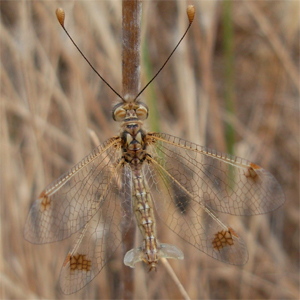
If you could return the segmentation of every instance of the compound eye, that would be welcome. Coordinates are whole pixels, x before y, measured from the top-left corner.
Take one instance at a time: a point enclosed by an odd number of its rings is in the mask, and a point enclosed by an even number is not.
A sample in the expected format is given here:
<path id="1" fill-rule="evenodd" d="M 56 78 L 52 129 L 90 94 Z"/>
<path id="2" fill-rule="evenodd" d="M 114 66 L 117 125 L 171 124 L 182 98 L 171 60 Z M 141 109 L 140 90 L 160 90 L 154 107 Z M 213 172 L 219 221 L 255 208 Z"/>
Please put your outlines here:
<path id="1" fill-rule="evenodd" d="M 148 108 L 145 103 L 140 102 L 138 103 L 139 107 L 136 110 L 136 114 L 138 118 L 138 119 L 143 120 L 147 119 L 148 115 Z"/>
<path id="2" fill-rule="evenodd" d="M 126 111 L 123 107 L 123 103 L 118 103 L 118 104 L 114 106 L 112 112 L 112 116 L 115 121 L 122 121 L 124 120 L 126 115 Z"/>

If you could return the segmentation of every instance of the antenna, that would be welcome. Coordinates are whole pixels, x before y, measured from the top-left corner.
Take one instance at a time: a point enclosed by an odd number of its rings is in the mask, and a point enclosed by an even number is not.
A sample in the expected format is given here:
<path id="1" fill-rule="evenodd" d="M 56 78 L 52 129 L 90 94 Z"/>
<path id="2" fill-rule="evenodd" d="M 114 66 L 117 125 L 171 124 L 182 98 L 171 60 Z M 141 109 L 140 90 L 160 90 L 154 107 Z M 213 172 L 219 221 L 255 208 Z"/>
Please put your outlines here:
<path id="1" fill-rule="evenodd" d="M 162 66 L 157 72 L 154 76 L 145 86 L 138 94 L 135 98 L 134 101 L 138 98 L 149 85 L 158 75 L 165 66 L 178 47 L 186 35 L 190 28 L 194 19 L 195 12 L 195 8 L 194 5 L 189 5 L 187 8 L 187 15 L 189 20 L 189 24 L 188 27 L 183 35 L 177 44 L 174 49 L 168 57 L 165 62 Z"/>
<path id="2" fill-rule="evenodd" d="M 64 10 L 62 8 L 58 8 L 57 10 L 56 8 L 56 15 L 59 22 L 65 32 L 79 52 L 86 61 L 94 71 L 102 80 L 123 102 L 126 102 L 122 96 L 105 80 L 93 66 L 89 61 L 87 58 L 79 48 L 68 32 L 64 26 L 65 14 Z"/>
<path id="3" fill-rule="evenodd" d="M 56 15 L 59 22 L 65 32 L 79 52 L 86 61 L 94 71 L 111 90 L 125 103 L 126 101 L 98 72 L 89 61 L 87 58 L 79 48 L 70 35 L 64 26 L 65 14 L 64 10 L 62 8 L 58 8 L 56 11 Z M 175 47 L 162 66 L 157 72 L 154 76 L 137 95 L 134 99 L 134 103 L 136 100 L 150 84 L 158 75 L 165 66 L 180 44 L 186 35 L 190 28 L 194 19 L 195 13 L 195 9 L 194 5 L 189 5 L 187 8 L 187 15 L 189 20 L 189 24 L 185 32 Z"/>

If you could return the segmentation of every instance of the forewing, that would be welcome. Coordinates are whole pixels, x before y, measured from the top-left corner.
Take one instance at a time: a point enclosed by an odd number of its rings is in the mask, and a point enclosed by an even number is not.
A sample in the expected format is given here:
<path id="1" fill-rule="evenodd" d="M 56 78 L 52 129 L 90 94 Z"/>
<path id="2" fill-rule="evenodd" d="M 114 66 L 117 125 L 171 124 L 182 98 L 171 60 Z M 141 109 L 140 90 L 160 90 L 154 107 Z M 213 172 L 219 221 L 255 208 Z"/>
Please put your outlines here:
<path id="1" fill-rule="evenodd" d="M 240 158 L 217 152 L 208 148 L 203 147 L 170 135 L 157 133 L 148 134 L 149 138 L 149 145 L 148 150 L 153 159 L 163 166 L 167 173 L 174 178 L 175 188 L 182 186 L 192 196 L 179 200 L 178 204 L 183 211 L 188 204 L 189 199 L 220 212 L 235 215 L 253 215 L 265 213 L 275 210 L 284 203 L 285 198 L 281 187 L 272 174 L 255 164 Z"/>
<path id="2" fill-rule="evenodd" d="M 111 193 L 112 184 L 117 171 L 116 167 L 121 156 L 121 152 L 119 148 L 119 138 L 115 137 L 110 139 L 95 149 L 79 163 L 47 187 L 41 194 L 31 207 L 25 226 L 24 234 L 26 239 L 33 243 L 39 244 L 61 240 L 68 237 L 83 227 L 93 216 L 101 206 L 108 194 Z"/>
<path id="3" fill-rule="evenodd" d="M 244 242 L 232 228 L 228 227 L 215 216 L 209 209 L 199 202 L 194 201 L 193 197 L 167 170 L 152 159 L 150 159 L 149 164 L 144 166 L 147 179 L 155 205 L 157 213 L 165 224 L 174 232 L 190 244 L 212 257 L 221 261 L 236 265 L 242 265 L 246 263 L 248 259 L 248 255 L 247 248 Z M 187 208 L 182 205 L 182 201 L 189 201 Z"/>
<path id="4" fill-rule="evenodd" d="M 121 232 L 125 233 L 129 228 L 131 220 L 131 215 L 122 210 L 121 201 L 126 201 L 130 200 L 131 194 L 131 170 L 129 166 L 125 166 L 122 171 L 123 175 L 118 170 L 112 184 L 112 187 L 105 200 L 101 208 L 92 218 L 82 230 L 73 250 L 69 253 L 62 267 L 60 278 L 60 283 L 63 293 L 67 294 L 71 294 L 78 291 L 91 281 L 102 269 L 112 255 L 116 250 L 122 241 L 122 237 Z M 126 203 L 126 206 L 130 206 L 131 203 Z"/>

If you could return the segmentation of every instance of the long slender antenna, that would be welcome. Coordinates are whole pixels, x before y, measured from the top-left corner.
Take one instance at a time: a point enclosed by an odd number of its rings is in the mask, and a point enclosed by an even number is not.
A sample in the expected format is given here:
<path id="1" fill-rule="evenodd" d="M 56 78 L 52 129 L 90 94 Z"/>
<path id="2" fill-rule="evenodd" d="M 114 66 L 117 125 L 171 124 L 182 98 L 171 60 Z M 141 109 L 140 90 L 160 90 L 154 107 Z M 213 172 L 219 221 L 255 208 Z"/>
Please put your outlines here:
<path id="1" fill-rule="evenodd" d="M 62 8 L 58 8 L 56 11 L 56 15 L 59 22 L 65 32 L 70 39 L 71 41 L 82 56 L 94 71 L 111 90 L 124 102 L 126 102 L 126 100 L 107 82 L 92 65 L 87 58 L 79 48 L 70 35 L 64 26 L 65 14 L 64 10 Z M 158 75 L 165 66 L 170 59 L 186 35 L 190 28 L 194 19 L 195 12 L 195 8 L 194 5 L 189 5 L 187 8 L 187 15 L 189 20 L 189 24 L 188 27 L 183 35 L 177 44 L 174 49 L 168 57 L 165 62 L 162 66 L 157 72 L 154 76 L 137 95 L 134 99 L 134 101 L 135 101 Z"/>
<path id="2" fill-rule="evenodd" d="M 122 96 L 105 80 L 93 66 L 89 61 L 87 58 L 79 48 L 70 35 L 64 26 L 65 14 L 64 10 L 62 8 L 58 8 L 57 10 L 56 8 L 56 15 L 59 22 L 62 27 L 74 45 L 82 56 L 94 71 L 102 80 L 123 102 L 126 102 Z"/>
<path id="3" fill-rule="evenodd" d="M 177 44 L 174 49 L 166 60 L 164 64 L 162 66 L 157 72 L 154 76 L 145 86 L 137 95 L 134 100 L 135 101 L 143 92 L 149 85 L 158 75 L 167 63 L 180 44 L 186 35 L 190 28 L 194 19 L 195 12 L 195 8 L 194 5 L 189 5 L 187 8 L 187 13 L 189 21 L 189 23 L 188 27 L 183 35 Z"/>

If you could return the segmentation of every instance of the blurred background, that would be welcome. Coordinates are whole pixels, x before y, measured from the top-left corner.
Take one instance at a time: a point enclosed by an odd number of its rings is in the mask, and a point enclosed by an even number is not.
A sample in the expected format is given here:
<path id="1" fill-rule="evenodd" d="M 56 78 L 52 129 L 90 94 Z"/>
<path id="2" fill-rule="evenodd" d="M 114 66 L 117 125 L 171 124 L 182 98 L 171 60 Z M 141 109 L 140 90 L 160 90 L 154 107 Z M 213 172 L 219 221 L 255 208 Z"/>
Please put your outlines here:
<path id="1" fill-rule="evenodd" d="M 267 215 L 248 217 L 228 217 L 226 222 L 232 225 L 247 243 L 249 252 L 249 262 L 241 268 L 218 262 L 188 245 L 164 226 L 159 227 L 160 240 L 177 245 L 185 254 L 184 261 L 169 261 L 191 299 L 299 299 L 299 293 L 299 17 L 299 1 L 143 1 L 142 49 L 141 88 L 147 83 L 164 62 L 187 27 L 186 6 L 191 3 L 197 7 L 195 21 L 188 35 L 160 75 L 143 94 L 143 100 L 150 107 L 150 117 L 147 123 L 147 129 L 168 133 L 223 152 L 228 152 L 255 162 L 271 172 L 280 183 L 286 196 L 286 202 L 280 209 Z M 122 92 L 121 59 L 121 1 L 7 1 L 1 3 L 1 119 L 1 158 L 0 177 L 1 199 L 0 298 L 5 299 L 113 299 L 120 298 L 120 275 L 123 258 L 119 250 L 99 275 L 83 290 L 70 296 L 61 295 L 58 283 L 60 269 L 75 237 L 54 244 L 32 245 L 23 239 L 23 228 L 30 206 L 44 188 L 95 148 L 88 128 L 93 130 L 101 142 L 119 132 L 118 124 L 112 120 L 111 109 L 117 98 L 90 68 L 68 39 L 56 19 L 55 9 L 62 6 L 66 13 L 65 27 L 93 65 L 117 91 Z M 135 299 L 183 299 L 182 295 L 161 263 L 157 271 L 149 273 L 145 264 L 137 264 Z"/>

